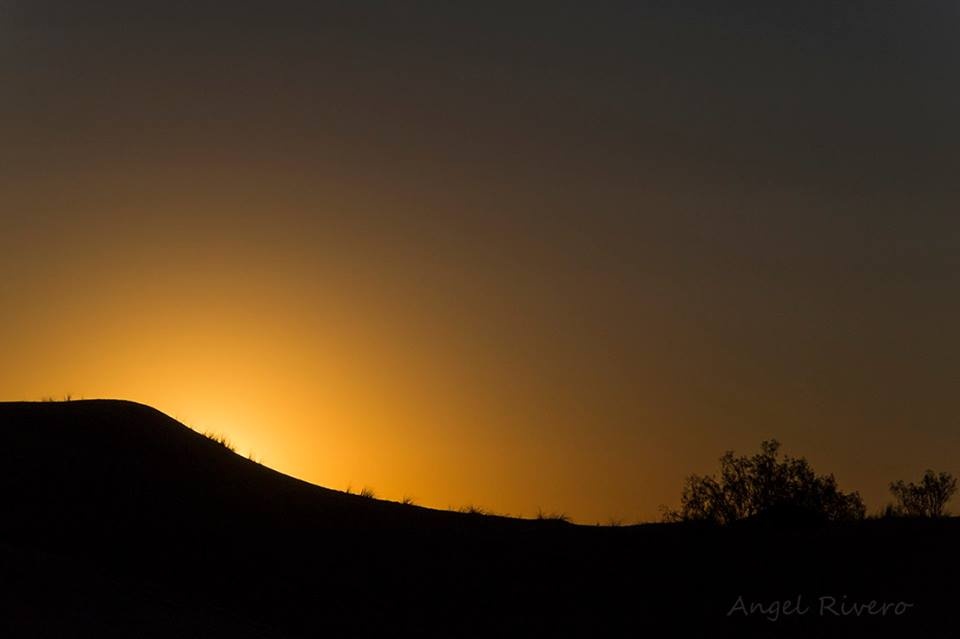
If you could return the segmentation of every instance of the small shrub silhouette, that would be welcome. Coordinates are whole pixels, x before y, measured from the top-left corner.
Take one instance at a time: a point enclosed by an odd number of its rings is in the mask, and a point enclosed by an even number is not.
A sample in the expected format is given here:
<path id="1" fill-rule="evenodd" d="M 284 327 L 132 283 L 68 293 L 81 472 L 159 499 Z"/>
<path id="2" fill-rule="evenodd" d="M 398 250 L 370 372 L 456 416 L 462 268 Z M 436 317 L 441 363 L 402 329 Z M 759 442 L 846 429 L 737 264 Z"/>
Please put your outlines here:
<path id="1" fill-rule="evenodd" d="M 204 432 L 203 435 L 209 439 L 217 443 L 226 448 L 232 452 L 236 452 L 236 448 L 230 440 L 226 436 L 219 434 L 211 432 Z"/>
<path id="2" fill-rule="evenodd" d="M 944 508 L 957 489 L 957 479 L 949 473 L 945 472 L 936 473 L 928 468 L 919 483 L 906 483 L 901 480 L 890 483 L 890 490 L 897 501 L 896 505 L 887 506 L 883 514 L 887 516 L 927 517 L 932 518 L 942 517 L 948 514 Z"/>
<path id="3" fill-rule="evenodd" d="M 376 499 L 376 494 L 373 488 L 366 486 L 364 486 L 361 490 L 359 494 L 362 498 L 363 497 L 371 499 Z"/>
<path id="4" fill-rule="evenodd" d="M 761 443 L 761 452 L 751 457 L 735 457 L 730 450 L 720 458 L 721 469 L 718 476 L 703 476 L 693 475 L 687 478 L 681 497 L 680 511 L 665 510 L 664 517 L 665 521 L 705 521 L 721 525 L 749 518 L 759 518 L 777 521 L 846 520 L 862 520 L 866 512 L 863 502 L 858 492 L 846 493 L 840 491 L 833 475 L 816 475 L 806 459 L 779 455 L 780 443 L 774 439 Z"/>
<path id="5" fill-rule="evenodd" d="M 536 519 L 540 521 L 550 521 L 564 523 L 570 523 L 570 517 L 564 513 L 559 513 L 553 512 L 547 513 L 538 508 L 538 513 Z"/>
<path id="6" fill-rule="evenodd" d="M 415 500 L 416 499 L 411 496 L 404 496 L 402 499 L 401 503 L 405 505 L 415 505 Z"/>

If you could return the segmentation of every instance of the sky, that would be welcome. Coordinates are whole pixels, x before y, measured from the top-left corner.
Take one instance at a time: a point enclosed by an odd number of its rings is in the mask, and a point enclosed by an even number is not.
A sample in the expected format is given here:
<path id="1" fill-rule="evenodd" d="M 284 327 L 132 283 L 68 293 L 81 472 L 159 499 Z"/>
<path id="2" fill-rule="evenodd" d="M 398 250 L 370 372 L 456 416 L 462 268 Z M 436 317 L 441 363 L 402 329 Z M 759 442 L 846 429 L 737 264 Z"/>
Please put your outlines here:
<path id="1" fill-rule="evenodd" d="M 271 467 L 329 488 L 371 487 L 382 497 L 444 508 L 471 505 L 516 516 L 562 511 L 581 523 L 656 520 L 661 505 L 677 506 L 684 476 L 713 471 L 723 451 L 752 452 L 772 436 L 880 509 L 892 479 L 917 479 L 925 468 L 958 472 L 960 453 L 960 117 L 960 6 L 953 2 L 804 1 L 432 2 L 0 0 L 0 400 L 109 396 L 148 403 L 196 428 L 221 433 Z"/>

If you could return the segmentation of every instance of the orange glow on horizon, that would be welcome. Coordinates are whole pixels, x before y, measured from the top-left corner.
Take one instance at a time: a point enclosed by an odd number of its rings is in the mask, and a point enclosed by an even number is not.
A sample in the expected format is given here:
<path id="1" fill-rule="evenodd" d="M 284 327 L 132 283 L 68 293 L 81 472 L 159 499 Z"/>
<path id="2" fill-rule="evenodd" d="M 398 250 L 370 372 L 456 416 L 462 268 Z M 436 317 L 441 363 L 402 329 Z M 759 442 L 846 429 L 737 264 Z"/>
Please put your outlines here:
<path id="1" fill-rule="evenodd" d="M 928 15 L 914 26 L 949 23 L 919 10 L 871 11 L 850 28 L 821 30 L 816 9 L 798 21 L 700 11 L 668 2 L 599 9 L 597 3 L 573 3 L 547 16 L 485 6 L 375 11 L 361 3 L 223 3 L 204 12 L 190 3 L 160 3 L 148 13 L 118 2 L 19 2 L 0 10 L 0 61 L 5 87 L 0 113 L 0 401 L 58 396 L 121 398 L 149 404 L 201 431 L 216 431 L 277 470 L 332 488 L 371 486 L 378 495 L 442 508 L 472 505 L 503 513 L 564 512 L 577 522 L 657 520 L 660 505 L 676 506 L 686 474 L 711 472 L 726 449 L 746 453 L 772 437 L 878 509 L 889 499 L 888 483 L 936 468 L 960 474 L 957 393 L 960 228 L 954 170 L 957 82 L 938 72 L 960 41 L 925 27 L 894 37 L 902 18 Z"/>

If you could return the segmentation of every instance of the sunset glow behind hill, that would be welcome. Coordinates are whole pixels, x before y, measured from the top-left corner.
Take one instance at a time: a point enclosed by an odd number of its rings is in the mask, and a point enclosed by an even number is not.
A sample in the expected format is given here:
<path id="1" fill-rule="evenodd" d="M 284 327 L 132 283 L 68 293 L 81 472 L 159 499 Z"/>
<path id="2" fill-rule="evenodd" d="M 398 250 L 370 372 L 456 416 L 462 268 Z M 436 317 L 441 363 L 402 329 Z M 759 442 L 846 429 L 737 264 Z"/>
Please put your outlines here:
<path id="1" fill-rule="evenodd" d="M 122 398 L 150 404 L 201 431 L 216 431 L 277 470 L 332 488 L 371 486 L 382 497 L 444 508 L 472 505 L 517 516 L 556 511 L 582 522 L 655 520 L 660 504 L 675 505 L 686 474 L 711 471 L 725 449 L 749 452 L 772 436 L 879 509 L 892 479 L 915 477 L 926 466 L 955 471 L 960 445 L 957 362 L 960 357 L 960 223 L 956 214 L 960 92 L 949 72 L 960 60 L 954 4 L 933 2 L 921 8 L 839 9 L 832 3 L 808 3 L 788 23 L 775 20 L 761 2 L 736 1 L 723 16 L 704 1 L 680 10 L 649 3 L 613 3 L 602 11 L 563 5 L 548 12 L 383 3 L 379 12 L 341 3 L 175 3 L 135 20 L 118 0 L 86 9 L 53 0 L 0 7 L 0 361 L 0 399 Z"/>

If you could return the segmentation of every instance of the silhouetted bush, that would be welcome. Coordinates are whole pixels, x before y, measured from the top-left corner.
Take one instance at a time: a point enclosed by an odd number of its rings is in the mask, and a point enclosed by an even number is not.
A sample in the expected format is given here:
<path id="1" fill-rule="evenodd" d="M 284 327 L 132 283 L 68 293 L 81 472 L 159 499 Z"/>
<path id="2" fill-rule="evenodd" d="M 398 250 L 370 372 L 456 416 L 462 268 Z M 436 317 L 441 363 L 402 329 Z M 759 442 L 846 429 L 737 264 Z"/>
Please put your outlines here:
<path id="1" fill-rule="evenodd" d="M 211 432 L 204 432 L 203 435 L 209 439 L 217 443 L 231 451 L 236 453 L 236 448 L 230 440 L 226 436 L 219 434 Z"/>
<path id="2" fill-rule="evenodd" d="M 703 476 L 693 475 L 687 478 L 681 498 L 681 507 L 679 511 L 666 510 L 664 518 L 669 521 L 705 521 L 721 525 L 749 518 L 759 518 L 780 521 L 855 520 L 864 518 L 865 507 L 858 492 L 846 493 L 840 491 L 833 475 L 816 475 L 806 459 L 779 455 L 780 444 L 776 440 L 762 441 L 760 453 L 750 457 L 735 457 L 730 450 L 720 460 L 721 468 L 718 476 Z"/>
<path id="3" fill-rule="evenodd" d="M 372 499 L 376 498 L 376 494 L 373 488 L 365 486 L 360 491 L 359 495 L 363 497 Z"/>
<path id="4" fill-rule="evenodd" d="M 565 513 L 558 513 L 554 512 L 546 513 L 540 509 L 538 509 L 538 513 L 536 519 L 542 521 L 550 521 L 564 523 L 570 523 L 570 517 Z"/>
<path id="5" fill-rule="evenodd" d="M 919 483 L 906 483 L 901 480 L 890 483 L 890 490 L 897 501 L 896 505 L 888 506 L 885 512 L 886 515 L 917 517 L 941 517 L 946 515 L 945 506 L 957 489 L 957 479 L 949 473 L 944 472 L 936 473 L 928 468 Z"/>

